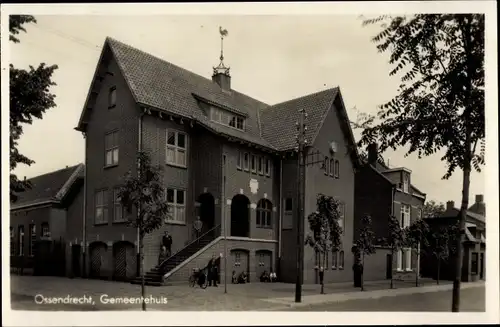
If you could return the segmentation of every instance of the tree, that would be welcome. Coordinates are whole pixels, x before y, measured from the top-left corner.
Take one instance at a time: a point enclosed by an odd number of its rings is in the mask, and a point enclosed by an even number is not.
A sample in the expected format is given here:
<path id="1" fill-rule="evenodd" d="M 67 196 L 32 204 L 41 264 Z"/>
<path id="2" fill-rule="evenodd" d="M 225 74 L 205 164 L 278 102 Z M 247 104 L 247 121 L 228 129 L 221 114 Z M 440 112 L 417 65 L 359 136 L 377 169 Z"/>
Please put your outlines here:
<path id="1" fill-rule="evenodd" d="M 50 93 L 50 87 L 56 85 L 52 80 L 52 76 L 58 65 L 47 66 L 43 62 L 36 68 L 29 66 L 29 70 L 19 69 L 10 64 L 10 171 L 10 201 L 15 202 L 18 198 L 17 193 L 22 192 L 32 187 L 29 181 L 19 180 L 13 172 L 18 164 L 24 164 L 29 166 L 35 162 L 19 152 L 18 147 L 18 142 L 23 132 L 23 124 L 33 124 L 34 118 L 41 119 L 46 111 L 56 106 L 54 94 Z M 36 23 L 36 19 L 32 16 L 26 15 L 11 15 L 9 18 L 9 40 L 15 43 L 19 43 L 18 34 L 27 30 L 22 26 L 27 23 Z"/>
<path id="2" fill-rule="evenodd" d="M 355 244 L 356 252 L 360 253 L 361 259 L 361 264 L 363 268 L 361 274 L 361 290 L 364 291 L 364 280 L 363 276 L 364 266 L 364 261 L 365 257 L 376 253 L 375 244 L 375 234 L 372 229 L 372 221 L 371 216 L 365 215 L 361 221 L 361 225 L 359 237 Z"/>
<path id="3" fill-rule="evenodd" d="M 412 250 L 418 259 L 423 249 L 429 249 L 428 237 L 429 233 L 429 228 L 427 224 L 424 220 L 420 219 L 415 221 L 408 227 L 404 229 L 405 237 L 404 245 Z M 417 288 L 419 285 L 419 273 L 420 275 L 419 267 L 416 267 L 416 284 Z"/>
<path id="4" fill-rule="evenodd" d="M 443 203 L 437 203 L 433 200 L 429 201 L 428 201 L 424 204 L 423 211 L 423 218 L 432 218 L 439 217 L 446 211 Z"/>
<path id="5" fill-rule="evenodd" d="M 312 235 L 307 235 L 305 242 L 312 247 L 315 252 L 317 259 L 318 257 L 324 270 L 326 257 L 330 251 L 339 251 L 342 245 L 342 229 L 339 224 L 341 203 L 332 197 L 320 193 L 317 197 L 317 210 L 308 216 L 308 221 Z M 324 294 L 324 283 L 321 283 L 321 293 Z"/>
<path id="6" fill-rule="evenodd" d="M 123 186 L 119 189 L 118 196 L 122 205 L 126 210 L 128 219 L 128 224 L 139 231 L 139 250 L 140 264 L 141 286 L 141 295 L 143 300 L 145 297 L 145 290 L 143 241 L 146 234 L 148 234 L 161 227 L 164 221 L 169 215 L 169 213 L 161 170 L 160 166 L 152 166 L 150 156 L 144 152 L 139 152 L 137 157 L 138 173 L 135 177 L 130 171 L 125 175 Z M 142 302 L 142 310 L 146 311 L 146 304 L 144 300 Z"/>
<path id="7" fill-rule="evenodd" d="M 378 52 L 389 52 L 393 69 L 388 75 L 400 75 L 401 84 L 395 97 L 381 106 L 378 115 L 379 122 L 363 131 L 359 144 L 369 144 L 378 140 L 380 151 L 408 146 L 406 154 L 417 153 L 419 157 L 431 155 L 441 150 L 445 153 L 440 159 L 446 163 L 447 169 L 444 179 L 448 179 L 458 167 L 463 173 L 462 200 L 460 213 L 460 239 L 457 239 L 457 250 L 453 290 L 452 311 L 459 312 L 460 281 L 463 256 L 462 242 L 465 232 L 465 221 L 469 198 L 470 175 L 472 167 L 479 172 L 484 164 L 485 147 L 484 90 L 484 14 L 420 14 L 411 16 L 384 16 L 363 21 L 364 25 L 378 24 L 381 29 L 372 39 L 377 45 Z"/>
<path id="8" fill-rule="evenodd" d="M 441 262 L 448 259 L 450 251 L 449 250 L 449 244 L 450 236 L 446 227 L 442 226 L 438 228 L 438 230 L 432 233 L 429 243 L 430 243 L 430 248 L 432 252 L 432 255 L 436 258 L 437 262 L 436 269 L 437 269 L 436 280 L 437 284 L 439 284 L 440 278 L 440 274 Z"/>
<path id="9" fill-rule="evenodd" d="M 389 233 L 387 237 L 382 239 L 383 244 L 390 247 L 391 253 L 391 258 L 393 258 L 395 253 L 396 253 L 401 249 L 404 244 L 404 232 L 400 225 L 399 220 L 395 217 L 391 215 L 388 220 L 388 225 Z M 390 285 L 391 289 L 394 288 L 394 280 L 391 272 L 391 283 Z"/>

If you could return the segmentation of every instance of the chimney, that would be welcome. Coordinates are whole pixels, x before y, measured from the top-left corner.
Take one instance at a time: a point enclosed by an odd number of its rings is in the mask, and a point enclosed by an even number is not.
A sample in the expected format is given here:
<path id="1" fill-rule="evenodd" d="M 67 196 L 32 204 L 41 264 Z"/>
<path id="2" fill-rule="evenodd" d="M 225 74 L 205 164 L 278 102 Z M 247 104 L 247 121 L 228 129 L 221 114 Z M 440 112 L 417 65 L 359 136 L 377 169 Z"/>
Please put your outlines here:
<path id="1" fill-rule="evenodd" d="M 218 84 L 223 90 L 230 91 L 231 89 L 231 75 L 230 77 L 229 73 L 217 72 L 219 73 L 215 73 L 212 77 L 212 81 Z"/>
<path id="2" fill-rule="evenodd" d="M 484 203 L 484 195 L 482 194 L 477 194 L 475 198 L 475 203 Z"/>
<path id="3" fill-rule="evenodd" d="M 454 209 L 455 207 L 454 201 L 447 201 L 446 206 L 446 211 Z"/>
<path id="4" fill-rule="evenodd" d="M 27 179 L 25 175 L 24 177 L 24 182 L 26 182 L 26 178 Z"/>
<path id="5" fill-rule="evenodd" d="M 378 158 L 378 145 L 375 143 L 370 143 L 367 148 L 368 156 L 368 163 L 371 165 L 375 166 L 377 162 Z"/>

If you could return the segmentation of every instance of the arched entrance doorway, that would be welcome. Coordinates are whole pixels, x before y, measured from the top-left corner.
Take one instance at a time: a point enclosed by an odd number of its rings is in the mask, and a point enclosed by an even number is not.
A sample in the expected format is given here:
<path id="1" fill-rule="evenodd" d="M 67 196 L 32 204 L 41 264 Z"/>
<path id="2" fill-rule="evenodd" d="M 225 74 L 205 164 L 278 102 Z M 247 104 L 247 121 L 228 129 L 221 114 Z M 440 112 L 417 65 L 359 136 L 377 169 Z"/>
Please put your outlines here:
<path id="1" fill-rule="evenodd" d="M 135 245 L 127 241 L 120 241 L 113 244 L 113 262 L 114 260 L 113 275 L 114 279 L 123 281 L 133 279 L 136 274 L 136 266 Z"/>
<path id="2" fill-rule="evenodd" d="M 230 230 L 231 236 L 245 237 L 249 237 L 250 225 L 250 201 L 245 195 L 239 194 L 234 196 L 231 202 L 231 228 Z"/>
<path id="3" fill-rule="evenodd" d="M 203 224 L 202 227 L 202 231 L 205 232 L 211 230 L 215 225 L 215 200 L 213 196 L 209 193 L 204 193 L 199 196 L 198 201 L 199 205 L 199 217 Z"/>
<path id="4" fill-rule="evenodd" d="M 90 244 L 89 248 L 90 256 L 90 278 L 99 278 L 103 277 L 101 269 L 105 262 L 105 258 L 107 250 L 107 246 L 104 242 L 97 241 Z"/>

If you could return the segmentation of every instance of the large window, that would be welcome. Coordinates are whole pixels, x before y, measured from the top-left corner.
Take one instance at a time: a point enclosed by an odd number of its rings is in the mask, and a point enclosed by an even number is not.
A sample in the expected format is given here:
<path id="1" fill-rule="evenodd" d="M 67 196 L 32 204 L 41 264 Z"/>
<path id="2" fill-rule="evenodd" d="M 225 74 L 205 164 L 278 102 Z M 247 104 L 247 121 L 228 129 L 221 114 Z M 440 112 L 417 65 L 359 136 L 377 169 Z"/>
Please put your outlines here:
<path id="1" fill-rule="evenodd" d="M 113 166 L 118 164 L 119 160 L 119 132 L 117 131 L 112 131 L 114 132 L 107 133 L 105 136 L 105 166 Z"/>
<path id="2" fill-rule="evenodd" d="M 410 205 L 405 204 L 401 204 L 401 222 L 400 220 L 401 226 L 402 228 L 406 228 L 410 226 L 410 221 L 411 209 Z"/>
<path id="3" fill-rule="evenodd" d="M 260 175 L 264 174 L 264 166 L 263 164 L 264 158 L 260 156 L 258 158 L 258 171 Z"/>
<path id="4" fill-rule="evenodd" d="M 113 222 L 122 222 L 126 220 L 125 211 L 120 201 L 119 192 L 120 188 L 115 188 L 113 191 L 113 200 L 114 198 L 113 205 Z"/>
<path id="5" fill-rule="evenodd" d="M 107 190 L 101 190 L 96 192 L 95 197 L 95 224 L 104 224 L 108 222 L 108 194 Z"/>
<path id="6" fill-rule="evenodd" d="M 403 173 L 403 192 L 409 193 L 409 177 L 407 173 Z"/>
<path id="7" fill-rule="evenodd" d="M 403 271 L 403 270 L 407 271 L 411 271 L 412 270 L 411 263 L 411 249 L 409 248 L 405 248 L 403 249 L 398 251 L 397 254 L 397 270 L 399 271 Z"/>
<path id="8" fill-rule="evenodd" d="M 265 162 L 265 174 L 266 176 L 270 176 L 271 174 L 271 161 L 270 159 L 266 159 Z"/>
<path id="9" fill-rule="evenodd" d="M 244 167 L 243 165 L 243 167 L 245 171 L 248 171 L 249 169 L 249 153 L 244 153 L 243 162 Z"/>
<path id="10" fill-rule="evenodd" d="M 258 204 L 256 212 L 256 226 L 260 228 L 271 228 L 272 224 L 272 204 L 269 200 L 265 199 L 263 199 L 258 202 Z"/>
<path id="11" fill-rule="evenodd" d="M 41 228 L 41 236 L 44 237 L 50 237 L 50 231 L 49 224 L 47 222 L 43 222 L 45 223 L 42 223 Z"/>
<path id="12" fill-rule="evenodd" d="M 170 165 L 185 167 L 187 166 L 186 154 L 187 146 L 187 138 L 185 133 L 180 132 L 176 131 L 168 130 L 167 133 L 166 158 L 166 163 Z"/>
<path id="13" fill-rule="evenodd" d="M 18 255 L 20 256 L 24 256 L 24 225 L 23 227 L 22 225 L 18 227 L 19 243 L 19 248 Z"/>
<path id="14" fill-rule="evenodd" d="M 234 128 L 240 130 L 244 130 L 245 120 L 242 116 L 237 115 L 221 109 L 212 107 L 211 110 L 211 120 L 218 123 Z"/>
<path id="15" fill-rule="evenodd" d="M 36 225 L 34 224 L 30 224 L 29 227 L 29 256 L 34 256 L 34 249 L 36 241 Z"/>
<path id="16" fill-rule="evenodd" d="M 183 190 L 175 189 L 171 188 L 167 188 L 167 192 L 166 193 L 167 197 L 167 201 L 169 209 L 169 217 L 167 218 L 167 222 L 185 224 L 186 220 L 185 215 L 185 191 Z"/>

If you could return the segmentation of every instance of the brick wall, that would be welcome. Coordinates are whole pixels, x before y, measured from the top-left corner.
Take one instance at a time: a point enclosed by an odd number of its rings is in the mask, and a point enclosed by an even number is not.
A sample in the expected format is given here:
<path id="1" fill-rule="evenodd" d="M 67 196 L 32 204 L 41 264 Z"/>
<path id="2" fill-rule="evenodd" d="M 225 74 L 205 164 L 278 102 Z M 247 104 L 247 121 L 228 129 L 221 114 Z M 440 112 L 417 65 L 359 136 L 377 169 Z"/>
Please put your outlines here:
<path id="1" fill-rule="evenodd" d="M 36 207 L 29 209 L 22 209 L 10 212 L 10 227 L 13 227 L 14 233 L 14 243 L 16 256 L 19 252 L 19 226 L 24 226 L 24 244 L 23 249 L 24 255 L 29 255 L 29 228 L 30 224 L 35 224 L 36 226 L 37 239 L 39 239 L 41 234 L 41 225 L 44 223 L 51 223 L 51 206 L 46 206 L 42 207 Z M 54 234 L 53 237 L 58 237 L 63 235 Z M 51 228 L 53 226 L 48 226 Z"/>
<path id="2" fill-rule="evenodd" d="M 234 267 L 234 261 L 231 255 L 231 250 L 243 250 L 248 251 L 248 256 L 249 262 L 248 266 L 250 282 L 257 282 L 259 277 L 256 272 L 258 261 L 257 262 L 256 252 L 260 250 L 267 250 L 272 252 L 272 262 L 275 262 L 277 248 L 277 244 L 273 242 L 263 242 L 251 241 L 233 240 L 227 239 L 227 282 L 231 283 L 231 274 L 234 269 L 238 275 L 241 271 L 241 267 Z M 180 282 L 184 281 L 188 282 L 190 274 L 192 274 L 193 268 L 204 268 L 212 257 L 214 255 L 218 256 L 222 253 L 224 257 L 224 241 L 222 237 L 215 241 L 203 252 L 189 261 L 166 279 L 166 282 Z M 224 258 L 221 258 L 221 282 L 224 283 Z M 276 269 L 274 265 L 272 269 Z"/>

